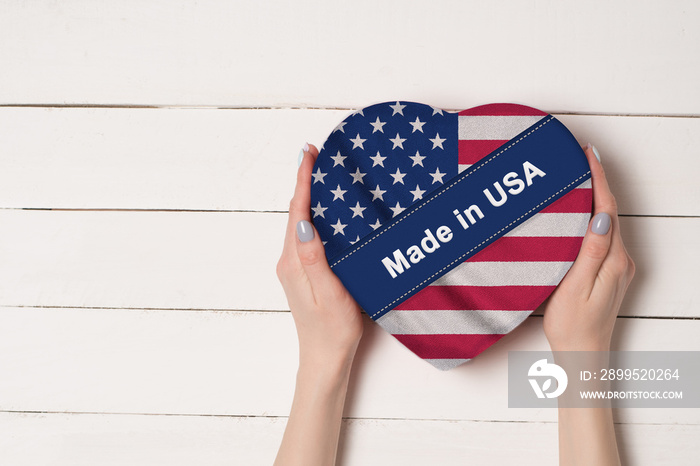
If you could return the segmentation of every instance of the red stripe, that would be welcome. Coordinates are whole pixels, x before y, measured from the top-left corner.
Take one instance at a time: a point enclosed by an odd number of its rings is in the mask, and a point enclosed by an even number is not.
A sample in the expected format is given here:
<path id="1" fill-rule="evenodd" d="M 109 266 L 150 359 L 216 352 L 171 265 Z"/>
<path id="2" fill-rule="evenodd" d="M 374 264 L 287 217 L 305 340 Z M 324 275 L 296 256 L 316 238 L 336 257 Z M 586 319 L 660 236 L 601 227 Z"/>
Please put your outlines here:
<path id="1" fill-rule="evenodd" d="M 590 213 L 592 209 L 592 189 L 588 188 L 581 189 L 574 189 L 542 210 L 543 213 Z"/>
<path id="2" fill-rule="evenodd" d="M 520 310 L 531 311 L 538 307 L 554 290 L 556 286 L 428 286 L 397 306 L 395 310 L 501 310 L 505 311 Z"/>
<path id="3" fill-rule="evenodd" d="M 473 262 L 488 262 L 492 261 L 513 262 L 526 261 L 530 262 L 549 261 L 575 261 L 584 237 L 517 237 L 503 236 L 466 261 Z"/>
<path id="4" fill-rule="evenodd" d="M 504 336 L 496 334 L 481 335 L 467 334 L 440 334 L 438 335 L 394 335 L 399 341 L 421 358 L 426 359 L 467 359 L 475 357 Z"/>
<path id="5" fill-rule="evenodd" d="M 473 164 L 485 156 L 489 154 L 507 142 L 509 140 L 458 140 L 458 164 Z"/>
<path id="6" fill-rule="evenodd" d="M 536 115 L 546 116 L 547 113 L 534 108 L 522 105 L 507 103 L 500 103 L 496 104 L 489 104 L 475 107 L 461 111 L 458 115 L 488 115 L 492 116 L 496 115 L 513 116 L 520 116 L 525 115 L 529 116 Z"/>

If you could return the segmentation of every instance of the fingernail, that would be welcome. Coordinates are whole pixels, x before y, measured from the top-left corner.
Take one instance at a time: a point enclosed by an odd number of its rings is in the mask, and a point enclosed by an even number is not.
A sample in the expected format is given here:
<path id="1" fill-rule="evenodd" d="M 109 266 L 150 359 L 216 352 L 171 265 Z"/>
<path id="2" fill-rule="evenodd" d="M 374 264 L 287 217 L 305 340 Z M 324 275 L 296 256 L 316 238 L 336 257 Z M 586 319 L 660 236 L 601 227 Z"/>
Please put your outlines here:
<path id="1" fill-rule="evenodd" d="M 312 226 L 310 222 L 305 220 L 301 220 L 297 223 L 296 228 L 298 237 L 301 242 L 306 242 L 311 241 L 314 237 L 314 231 Z"/>
<path id="2" fill-rule="evenodd" d="M 303 160 L 305 153 L 303 149 L 302 148 L 299 152 L 298 159 L 298 166 L 299 168 Z"/>
<path id="3" fill-rule="evenodd" d="M 611 218 L 609 214 L 605 212 L 599 212 L 593 219 L 591 230 L 592 232 L 601 235 L 605 235 L 609 230 L 611 223 Z"/>
<path id="4" fill-rule="evenodd" d="M 589 143 L 589 145 L 593 152 L 599 162 L 601 162 L 601 159 L 600 154 L 595 146 Z"/>
<path id="5" fill-rule="evenodd" d="M 309 150 L 309 146 L 308 143 L 305 143 L 303 147 L 303 151 L 306 152 L 310 151 Z"/>

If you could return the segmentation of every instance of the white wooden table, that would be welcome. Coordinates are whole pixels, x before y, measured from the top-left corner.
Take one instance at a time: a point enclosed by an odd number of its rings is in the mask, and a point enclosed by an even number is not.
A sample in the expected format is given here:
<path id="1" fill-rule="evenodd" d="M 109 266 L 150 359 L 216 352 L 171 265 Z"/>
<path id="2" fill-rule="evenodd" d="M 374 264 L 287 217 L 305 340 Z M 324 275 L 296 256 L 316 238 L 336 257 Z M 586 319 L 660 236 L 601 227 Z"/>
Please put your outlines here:
<path id="1" fill-rule="evenodd" d="M 639 269 L 615 327 L 614 348 L 629 350 L 700 350 L 700 153 L 700 1 L 658 1 L 369 1 L 229 2 L 68 0 L 60 2 L 0 2 L 0 465 L 266 465 L 274 459 L 290 406 L 297 360 L 295 329 L 274 270 L 281 246 L 299 149 L 307 140 L 318 144 L 351 109 L 386 100 L 413 100 L 454 110 L 492 102 L 521 102 L 556 114 L 582 142 L 596 144 L 619 204 L 624 240 Z M 342 465 L 556 464 L 556 411 L 507 408 L 506 362 L 508 350 L 547 349 L 540 316 L 535 316 L 471 363 L 443 374 L 417 358 L 368 320 L 350 387 L 339 456 Z M 626 409 L 615 413 L 623 462 L 636 465 L 695 465 L 700 454 L 700 409 Z"/>

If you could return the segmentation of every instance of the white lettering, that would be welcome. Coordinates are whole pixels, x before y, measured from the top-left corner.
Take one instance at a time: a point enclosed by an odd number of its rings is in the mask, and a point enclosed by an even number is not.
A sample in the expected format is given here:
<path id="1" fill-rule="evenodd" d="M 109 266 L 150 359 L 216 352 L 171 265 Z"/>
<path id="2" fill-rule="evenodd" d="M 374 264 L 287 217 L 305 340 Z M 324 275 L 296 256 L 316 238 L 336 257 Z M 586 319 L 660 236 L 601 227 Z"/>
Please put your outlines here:
<path id="1" fill-rule="evenodd" d="M 492 205 L 497 207 L 502 205 L 507 201 L 507 196 L 505 192 L 501 186 L 499 182 L 494 182 L 494 186 L 497 190 L 500 195 L 500 200 L 496 201 L 488 188 L 483 191 L 489 201 Z"/>
<path id="2" fill-rule="evenodd" d="M 522 180 L 518 179 L 518 174 L 514 172 L 509 172 L 503 179 L 504 185 L 508 187 L 515 186 L 520 186 L 517 188 L 512 188 L 507 191 L 511 194 L 515 195 L 519 194 L 525 188 L 525 184 Z"/>
<path id="3" fill-rule="evenodd" d="M 397 278 L 397 272 L 400 274 L 404 272 L 404 267 L 409 270 L 410 265 L 401 251 L 398 249 L 393 252 L 394 259 L 396 262 L 392 261 L 389 257 L 385 257 L 382 262 L 387 270 L 393 278 Z"/>
<path id="4" fill-rule="evenodd" d="M 532 183 L 532 177 L 537 176 L 544 177 L 546 174 L 534 165 L 527 161 L 523 163 L 523 167 L 525 174 L 527 185 L 529 187 Z"/>

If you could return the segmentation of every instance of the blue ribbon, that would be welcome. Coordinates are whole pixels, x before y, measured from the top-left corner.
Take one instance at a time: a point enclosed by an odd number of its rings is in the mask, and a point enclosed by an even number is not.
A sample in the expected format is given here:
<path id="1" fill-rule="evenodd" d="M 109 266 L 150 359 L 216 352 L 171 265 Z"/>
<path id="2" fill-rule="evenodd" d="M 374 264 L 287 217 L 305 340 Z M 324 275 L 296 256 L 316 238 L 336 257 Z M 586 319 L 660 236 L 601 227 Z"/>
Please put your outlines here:
<path id="1" fill-rule="evenodd" d="M 329 261 L 332 269 L 364 310 L 375 320 L 380 317 L 562 196 L 590 177 L 590 169 L 584 153 L 573 136 L 564 125 L 550 115 L 535 124 L 472 166 L 377 230 Z M 513 174 L 507 181 L 503 178 L 513 171 L 524 185 L 515 184 Z M 434 237 L 424 242 L 427 247 L 421 246 L 421 240 L 426 237 L 425 229 Z M 483 219 L 474 208 L 470 210 L 471 220 L 465 211 L 475 204 L 481 212 Z M 499 184 L 507 197 L 501 205 L 495 205 L 504 199 L 495 183 Z M 417 262 L 411 262 L 409 249 L 412 245 L 420 249 L 411 249 Z M 526 182 L 526 170 L 530 172 L 531 184 Z M 494 203 L 485 195 L 485 189 L 491 193 Z M 449 228 L 450 235 L 446 231 L 442 226 Z M 454 213 L 457 209 L 461 219 Z"/>

